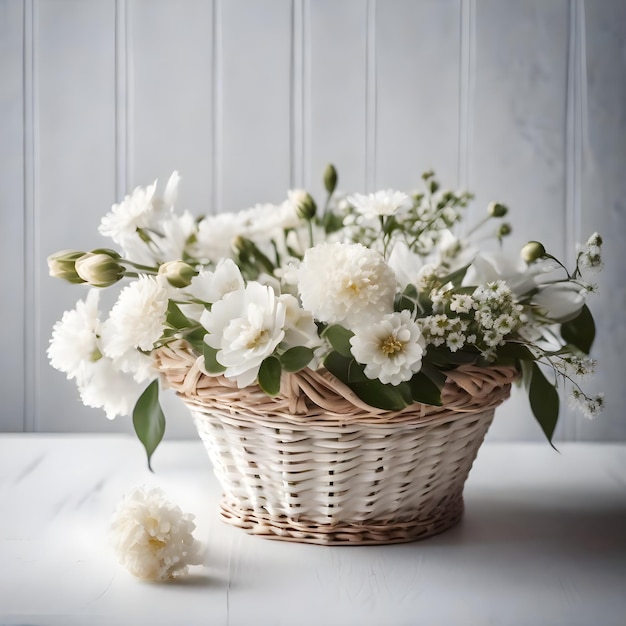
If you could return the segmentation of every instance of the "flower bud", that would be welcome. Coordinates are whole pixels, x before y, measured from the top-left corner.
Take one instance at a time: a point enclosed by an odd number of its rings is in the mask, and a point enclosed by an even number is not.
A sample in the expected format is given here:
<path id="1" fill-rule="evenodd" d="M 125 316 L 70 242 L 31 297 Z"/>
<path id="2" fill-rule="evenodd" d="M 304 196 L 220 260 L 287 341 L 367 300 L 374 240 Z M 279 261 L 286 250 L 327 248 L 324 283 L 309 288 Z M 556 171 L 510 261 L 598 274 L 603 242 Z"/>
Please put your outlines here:
<path id="1" fill-rule="evenodd" d="M 497 237 L 500 239 L 511 234 L 512 230 L 512 226 L 508 223 L 504 223 L 500 224 L 500 225 L 497 232 Z"/>
<path id="2" fill-rule="evenodd" d="M 107 287 L 119 281 L 122 277 L 124 273 L 124 267 L 117 262 L 116 258 L 105 252 L 95 251 L 83 254 L 80 258 L 76 260 L 75 268 L 77 273 L 83 281 L 94 287 Z"/>
<path id="3" fill-rule="evenodd" d="M 530 241 L 522 248 L 521 252 L 521 256 L 523 260 L 527 263 L 531 263 L 545 256 L 546 255 L 546 251 L 544 247 L 540 242 L 534 241 Z"/>
<path id="4" fill-rule="evenodd" d="M 177 260 L 164 263 L 159 267 L 158 274 L 166 277 L 167 281 L 174 287 L 179 288 L 183 288 L 189 286 L 193 278 L 198 275 L 198 272 L 188 264 L 180 260 Z"/>
<path id="5" fill-rule="evenodd" d="M 488 206 L 488 214 L 492 217 L 500 218 L 505 216 L 508 212 L 508 208 L 504 205 L 496 202 L 491 202 Z"/>
<path id="6" fill-rule="evenodd" d="M 315 216 L 316 210 L 316 206 L 315 202 L 310 194 L 304 190 L 295 190 L 290 192 L 289 193 L 289 198 L 295 208 L 297 214 L 301 219 L 310 220 Z"/>
<path id="7" fill-rule="evenodd" d="M 50 276 L 62 279 L 74 284 L 81 284 L 85 282 L 77 273 L 75 265 L 77 260 L 85 254 L 83 251 L 68 250 L 64 250 L 48 256 L 47 260 Z"/>
<path id="8" fill-rule="evenodd" d="M 333 193 L 336 188 L 338 177 L 337 172 L 335 168 L 332 164 L 328 164 L 324 172 L 323 179 L 325 188 L 329 195 Z"/>

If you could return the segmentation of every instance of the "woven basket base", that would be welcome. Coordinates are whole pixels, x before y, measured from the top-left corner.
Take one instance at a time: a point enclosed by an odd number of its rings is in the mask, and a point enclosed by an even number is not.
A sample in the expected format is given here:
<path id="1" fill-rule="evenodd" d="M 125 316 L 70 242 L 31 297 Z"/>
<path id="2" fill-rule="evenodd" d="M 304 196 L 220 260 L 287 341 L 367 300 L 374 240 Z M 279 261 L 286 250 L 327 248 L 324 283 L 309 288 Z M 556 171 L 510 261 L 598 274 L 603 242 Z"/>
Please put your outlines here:
<path id="1" fill-rule="evenodd" d="M 298 520 L 290 519 L 285 516 L 273 517 L 268 514 L 260 514 L 252 510 L 244 509 L 223 497 L 220 503 L 220 516 L 223 521 L 239 528 L 250 534 L 270 539 L 322 545 L 366 545 L 406 543 L 426 538 L 444 531 L 458 523 L 462 517 L 464 507 L 463 496 L 459 495 L 438 508 L 427 518 L 422 516 L 404 521 L 390 520 L 373 520 L 366 523 L 342 524 L 319 524 Z"/>

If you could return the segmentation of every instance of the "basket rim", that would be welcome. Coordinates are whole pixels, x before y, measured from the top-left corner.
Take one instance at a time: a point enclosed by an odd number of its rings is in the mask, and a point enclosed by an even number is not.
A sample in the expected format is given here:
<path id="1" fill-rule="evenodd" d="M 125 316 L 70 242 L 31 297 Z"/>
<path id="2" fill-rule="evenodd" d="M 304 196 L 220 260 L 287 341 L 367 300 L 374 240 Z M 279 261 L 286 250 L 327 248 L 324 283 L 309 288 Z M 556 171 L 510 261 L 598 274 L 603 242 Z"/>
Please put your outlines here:
<path id="1" fill-rule="evenodd" d="M 481 366 L 464 364 L 446 372 L 447 379 L 442 391 L 442 406 L 415 403 L 399 411 L 389 411 L 372 407 L 360 400 L 352 390 L 325 369 L 315 370 L 307 368 L 295 373 L 284 373 L 279 394 L 275 397 L 268 396 L 257 384 L 239 389 L 236 382 L 221 376 L 206 373 L 203 360 L 183 339 L 163 347 L 153 353 L 157 369 L 165 386 L 171 388 L 190 406 L 210 406 L 216 410 L 227 413 L 240 412 L 265 418 L 276 418 L 299 423 L 303 421 L 342 422 L 402 422 L 420 420 L 428 422 L 450 415 L 482 412 L 497 406 L 509 397 L 512 382 L 520 377 L 516 367 L 503 365 Z"/>

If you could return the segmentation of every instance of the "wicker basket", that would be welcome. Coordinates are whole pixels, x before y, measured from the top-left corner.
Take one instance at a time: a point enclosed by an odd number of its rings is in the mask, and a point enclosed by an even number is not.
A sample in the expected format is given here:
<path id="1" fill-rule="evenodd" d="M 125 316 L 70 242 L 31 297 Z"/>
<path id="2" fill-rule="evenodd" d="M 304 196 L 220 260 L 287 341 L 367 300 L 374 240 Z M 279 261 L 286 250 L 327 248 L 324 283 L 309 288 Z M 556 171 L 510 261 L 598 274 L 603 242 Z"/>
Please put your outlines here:
<path id="1" fill-rule="evenodd" d="M 495 407 L 508 397 L 516 372 L 512 368 L 464 366 L 450 372 L 442 394 L 443 408 L 417 404 L 397 413 L 378 411 L 360 401 L 352 391 L 327 372 L 304 371 L 284 376 L 280 397 L 270 398 L 257 387 L 241 389 L 222 377 L 205 376 L 201 371 L 201 361 L 180 342 L 158 351 L 157 362 L 166 383 L 176 391 L 190 409 L 222 489 L 221 518 L 247 532 L 271 538 L 318 544 L 382 544 L 407 542 L 442 532 L 460 520 L 463 509 L 463 488 L 474 459 L 493 418 Z"/>

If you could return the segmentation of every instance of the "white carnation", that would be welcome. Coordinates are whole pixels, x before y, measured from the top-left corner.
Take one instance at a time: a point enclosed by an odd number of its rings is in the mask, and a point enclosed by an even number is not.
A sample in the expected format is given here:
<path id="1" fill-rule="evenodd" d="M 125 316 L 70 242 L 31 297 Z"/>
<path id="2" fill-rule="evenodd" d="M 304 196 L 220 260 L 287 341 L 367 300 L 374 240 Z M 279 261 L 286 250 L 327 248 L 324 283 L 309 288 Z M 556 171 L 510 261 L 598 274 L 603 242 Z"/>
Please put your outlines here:
<path id="1" fill-rule="evenodd" d="M 250 282 L 244 289 L 231 292 L 203 313 L 200 321 L 208 333 L 205 337 L 206 343 L 217 350 L 216 359 L 226 368 L 224 375 L 228 378 L 235 380 L 240 388 L 250 385 L 255 381 L 262 361 L 272 354 L 285 335 L 284 330 L 286 311 L 285 303 L 278 299 L 273 290 L 256 282 Z"/>
<path id="2" fill-rule="evenodd" d="M 94 363 L 90 371 L 90 378 L 79 385 L 79 389 L 81 400 L 85 406 L 104 410 L 107 418 L 111 420 L 118 416 L 127 416 L 131 414 L 136 403 L 144 389 L 145 385 L 139 385 L 136 379 L 132 374 L 122 372 L 116 362 L 106 357 L 103 357 Z"/>
<path id="3" fill-rule="evenodd" d="M 186 574 L 189 566 L 203 564 L 202 544 L 193 537 L 195 526 L 192 515 L 183 513 L 181 509 L 166 500 L 162 492 L 158 488 L 149 490 L 137 488 L 125 496 L 116 509 L 111 525 L 111 542 L 119 561 L 134 575 L 145 580 L 162 581 Z"/>
<path id="4" fill-rule="evenodd" d="M 136 280 L 126 286 L 120 293 L 117 301 L 110 312 L 109 317 L 103 325 L 103 332 L 104 352 L 111 358 L 120 358 L 128 351 L 136 348 L 147 351 L 151 350 L 156 342 L 162 335 L 168 307 L 168 291 L 163 277 L 141 276 Z"/>
<path id="5" fill-rule="evenodd" d="M 67 379 L 76 379 L 79 385 L 90 378 L 93 365 L 101 356 L 98 338 L 100 323 L 98 306 L 99 300 L 99 292 L 95 289 L 91 289 L 84 301 L 79 299 L 75 308 L 64 313 L 61 320 L 55 323 L 47 352 L 52 367 L 67 374 Z"/>
<path id="6" fill-rule="evenodd" d="M 425 342 L 419 327 L 412 318 L 409 311 L 405 310 L 385 315 L 379 322 L 356 328 L 354 336 L 350 340 L 352 354 L 357 361 L 365 365 L 364 374 L 371 379 L 378 378 L 382 383 L 395 385 L 411 379 L 413 375 L 421 369 L 422 357 L 424 352 Z"/>
<path id="7" fill-rule="evenodd" d="M 315 318 L 324 322 L 345 324 L 349 327 L 363 323 L 370 319 L 392 311 L 396 285 L 395 275 L 379 253 L 358 243 L 324 243 L 307 250 L 299 270 L 299 290 L 304 308 L 312 312 Z"/>

